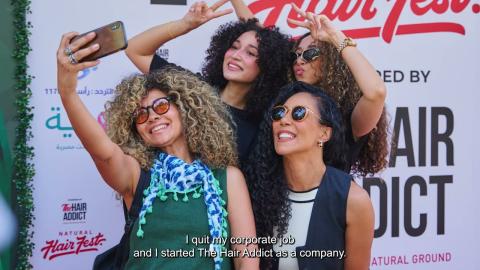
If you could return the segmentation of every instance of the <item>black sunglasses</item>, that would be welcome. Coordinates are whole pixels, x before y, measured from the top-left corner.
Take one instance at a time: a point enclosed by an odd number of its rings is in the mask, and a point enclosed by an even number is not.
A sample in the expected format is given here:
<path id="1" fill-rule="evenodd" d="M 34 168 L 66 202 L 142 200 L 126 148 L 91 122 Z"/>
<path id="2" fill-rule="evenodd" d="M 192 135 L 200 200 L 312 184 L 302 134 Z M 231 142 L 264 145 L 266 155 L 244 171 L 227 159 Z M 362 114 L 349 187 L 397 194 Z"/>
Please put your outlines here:
<path id="1" fill-rule="evenodd" d="M 295 106 L 291 111 L 291 115 L 292 119 L 299 122 L 304 120 L 307 116 L 310 113 L 316 117 L 320 120 L 322 119 L 315 113 L 310 109 L 304 106 Z M 272 108 L 270 114 L 272 121 L 279 121 L 283 118 L 285 117 L 289 110 L 285 105 L 280 105 Z"/>
<path id="2" fill-rule="evenodd" d="M 310 48 L 305 50 L 301 52 L 297 52 L 297 51 L 291 53 L 292 55 L 292 61 L 294 61 L 298 59 L 299 58 L 308 63 L 309 62 L 313 61 L 319 57 L 320 55 L 320 49 L 315 47 L 314 48 Z"/>
<path id="3" fill-rule="evenodd" d="M 170 107 L 170 98 L 168 97 L 160 97 L 162 98 L 155 99 L 150 106 L 137 108 L 135 112 L 134 113 L 134 120 L 136 124 L 142 124 L 146 122 L 148 120 L 149 116 L 149 109 L 151 108 L 157 115 L 161 115 L 167 113 Z"/>

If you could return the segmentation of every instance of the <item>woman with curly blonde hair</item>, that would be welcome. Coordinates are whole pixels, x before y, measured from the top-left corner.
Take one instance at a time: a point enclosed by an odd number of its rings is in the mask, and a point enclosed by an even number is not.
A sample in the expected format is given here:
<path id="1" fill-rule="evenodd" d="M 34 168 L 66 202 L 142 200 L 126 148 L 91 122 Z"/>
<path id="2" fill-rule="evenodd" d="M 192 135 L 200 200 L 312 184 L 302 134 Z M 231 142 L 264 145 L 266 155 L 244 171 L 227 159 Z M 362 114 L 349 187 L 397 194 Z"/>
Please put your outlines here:
<path id="1" fill-rule="evenodd" d="M 125 79 L 117 86 L 114 100 L 107 104 L 107 135 L 88 111 L 76 92 L 78 71 L 97 65 L 98 61 L 78 63 L 82 58 L 99 49 L 98 43 L 84 49 L 79 49 L 94 38 L 94 32 L 69 43 L 76 33 L 71 32 L 63 36 L 57 53 L 58 79 L 58 89 L 72 126 L 106 183 L 123 196 L 127 208 L 135 207 L 135 202 L 140 200 L 141 208 L 132 228 L 134 233 L 128 237 L 129 253 L 128 260 L 122 262 L 120 269 L 232 269 L 230 259 L 221 255 L 230 246 L 221 240 L 230 237 L 255 237 L 256 233 L 249 196 L 243 175 L 235 166 L 237 162 L 234 140 L 227 109 L 209 85 L 190 72 L 179 68 L 166 68 L 160 72 L 133 76 Z M 259 258 L 239 256 L 232 259 L 236 269 L 258 269 Z M 234 244 L 231 248 L 238 251 L 253 250 L 255 245 Z M 187 239 L 210 239 L 194 245 Z M 155 253 L 149 257 L 145 252 L 153 249 Z M 147 183 L 146 188 L 141 188 L 141 183 Z"/>
<path id="2" fill-rule="evenodd" d="M 345 169 L 361 175 L 374 174 L 385 168 L 387 164 L 388 144 L 387 140 L 388 130 L 388 120 L 384 104 L 386 96 L 386 88 L 384 83 L 373 67 L 356 47 L 356 43 L 339 30 L 335 29 L 330 20 L 324 15 L 316 15 L 309 12 L 303 12 L 293 3 L 292 6 L 305 21 L 300 21 L 288 19 L 290 23 L 311 30 L 296 41 L 294 48 L 295 60 L 292 67 L 294 79 L 314 85 L 322 89 L 335 100 L 340 109 L 347 127 L 346 139 L 350 147 L 349 154 L 349 165 Z"/>

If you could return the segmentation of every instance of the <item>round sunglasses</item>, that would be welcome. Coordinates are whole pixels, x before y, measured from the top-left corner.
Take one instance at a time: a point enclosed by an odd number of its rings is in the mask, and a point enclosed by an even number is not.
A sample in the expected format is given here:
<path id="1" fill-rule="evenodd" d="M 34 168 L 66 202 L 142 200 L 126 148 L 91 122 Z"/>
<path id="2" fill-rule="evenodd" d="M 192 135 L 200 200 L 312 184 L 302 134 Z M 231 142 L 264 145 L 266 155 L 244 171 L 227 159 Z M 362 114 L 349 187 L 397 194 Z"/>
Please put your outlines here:
<path id="1" fill-rule="evenodd" d="M 310 109 L 304 106 L 295 106 L 291 111 L 291 115 L 292 119 L 299 122 L 304 120 L 308 115 L 310 113 L 314 116 L 320 120 L 321 120 L 320 116 L 319 116 Z M 280 105 L 272 108 L 270 114 L 272 121 L 279 121 L 286 116 L 286 115 L 289 111 L 289 108 L 284 105 Z"/>
<path id="2" fill-rule="evenodd" d="M 294 62 L 296 60 L 299 59 L 299 58 L 308 63 L 309 62 L 313 61 L 319 57 L 320 55 L 320 49 L 315 47 L 314 48 L 310 48 L 305 50 L 301 52 L 296 52 L 298 51 L 292 52 L 292 58 Z"/>
<path id="3" fill-rule="evenodd" d="M 168 112 L 168 111 L 170 107 L 170 98 L 168 97 L 160 97 L 162 98 L 155 99 L 150 106 L 144 107 L 140 107 L 135 111 L 134 116 L 134 120 L 136 124 L 142 124 L 146 122 L 148 120 L 149 116 L 149 111 L 150 107 L 157 115 L 162 115 Z"/>

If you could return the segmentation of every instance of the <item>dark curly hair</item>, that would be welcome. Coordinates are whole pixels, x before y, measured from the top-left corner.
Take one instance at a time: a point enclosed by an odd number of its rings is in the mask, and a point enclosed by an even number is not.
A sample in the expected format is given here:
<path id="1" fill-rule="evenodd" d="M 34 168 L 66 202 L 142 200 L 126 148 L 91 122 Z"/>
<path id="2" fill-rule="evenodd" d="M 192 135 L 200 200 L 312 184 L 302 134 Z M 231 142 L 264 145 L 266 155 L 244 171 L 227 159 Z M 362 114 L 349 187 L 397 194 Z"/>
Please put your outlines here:
<path id="1" fill-rule="evenodd" d="M 320 69 L 316 75 L 319 79 L 316 86 L 326 91 L 326 93 L 334 99 L 339 107 L 346 125 L 347 141 L 353 145 L 353 137 L 351 127 L 351 116 L 352 112 L 362 95 L 362 93 L 350 70 L 334 46 L 326 42 L 315 42 L 320 49 Z M 350 171 L 351 173 L 363 176 L 379 172 L 387 166 L 387 158 L 389 146 L 388 142 L 389 124 L 388 115 L 384 106 L 382 114 L 375 128 L 365 136 L 367 138 L 362 138 L 365 142 L 356 159 L 350 161 L 352 166 Z M 301 41 L 311 34 L 307 32 L 296 41 L 294 48 L 297 48 Z M 290 72 L 291 79 L 294 80 L 293 73 Z"/>
<path id="2" fill-rule="evenodd" d="M 291 216 L 290 204 L 288 200 L 288 188 L 283 166 L 282 157 L 275 153 L 272 130 L 272 121 L 268 112 L 266 112 L 260 124 L 257 144 L 251 152 L 244 170 L 247 180 L 256 222 L 257 234 L 262 237 L 273 236 L 275 226 L 280 236 L 285 234 L 288 227 L 288 222 Z M 348 148 L 345 138 L 343 120 L 334 100 L 327 95 L 323 90 L 302 82 L 293 82 L 281 88 L 279 94 L 275 99 L 269 109 L 284 103 L 295 94 L 303 92 L 310 93 L 315 98 L 321 119 L 320 123 L 332 128 L 332 134 L 330 140 L 324 143 L 323 159 L 326 164 L 344 169 L 347 164 L 347 156 Z M 268 269 L 271 262 L 266 258 L 262 258 L 262 269 Z M 269 249 L 273 247 L 268 245 L 261 248 Z"/>
<path id="3" fill-rule="evenodd" d="M 226 52 L 237 38 L 245 32 L 254 31 L 256 35 L 259 45 L 258 50 L 258 64 L 260 72 L 246 97 L 247 101 L 246 110 L 260 117 L 262 113 L 276 95 L 279 88 L 288 82 L 288 66 L 291 62 L 290 52 L 293 44 L 287 35 L 282 34 L 277 27 L 263 27 L 259 25 L 257 19 L 252 19 L 245 21 L 238 21 L 225 24 L 219 27 L 212 39 L 209 47 L 206 52 L 207 55 L 202 70 L 202 74 L 209 83 L 222 91 L 226 86 L 228 82 L 223 75 L 223 66 L 224 56 Z"/>

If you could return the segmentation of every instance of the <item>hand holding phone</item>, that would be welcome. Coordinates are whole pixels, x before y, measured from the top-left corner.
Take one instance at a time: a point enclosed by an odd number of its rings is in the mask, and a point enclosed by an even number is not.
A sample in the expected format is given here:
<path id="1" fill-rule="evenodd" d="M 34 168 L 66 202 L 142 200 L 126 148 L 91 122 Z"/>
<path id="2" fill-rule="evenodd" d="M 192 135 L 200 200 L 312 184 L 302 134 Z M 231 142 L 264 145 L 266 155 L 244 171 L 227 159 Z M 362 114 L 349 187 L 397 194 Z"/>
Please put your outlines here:
<path id="1" fill-rule="evenodd" d="M 79 62 L 93 61 L 106 56 L 127 48 L 127 40 L 124 25 L 122 21 L 117 21 L 96 29 L 82 34 L 75 37 L 69 42 L 72 43 L 76 40 L 92 32 L 96 32 L 95 38 L 89 42 L 83 45 L 79 50 L 86 48 L 94 44 L 99 44 L 100 48 L 93 53 L 82 58 Z"/>

